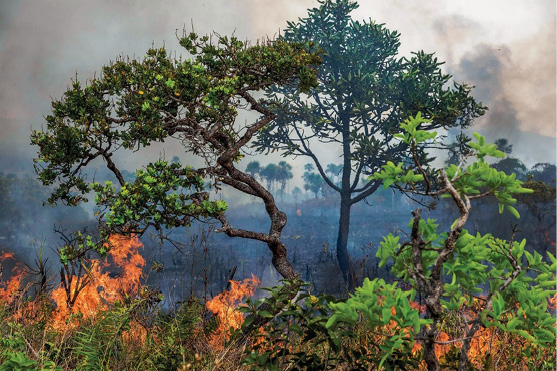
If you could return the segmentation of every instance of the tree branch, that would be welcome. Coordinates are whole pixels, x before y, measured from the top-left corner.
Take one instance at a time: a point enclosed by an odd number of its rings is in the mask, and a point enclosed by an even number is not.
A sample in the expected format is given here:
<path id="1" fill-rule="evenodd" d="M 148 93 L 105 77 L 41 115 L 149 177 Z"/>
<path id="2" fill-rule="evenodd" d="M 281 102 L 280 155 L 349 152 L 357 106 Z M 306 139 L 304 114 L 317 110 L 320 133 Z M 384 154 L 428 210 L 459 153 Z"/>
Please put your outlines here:
<path id="1" fill-rule="evenodd" d="M 351 199 L 350 203 L 353 204 L 359 202 L 372 194 L 378 189 L 382 182 L 378 180 L 374 180 L 367 183 L 365 186 L 370 185 L 368 189 L 355 197 Z"/>

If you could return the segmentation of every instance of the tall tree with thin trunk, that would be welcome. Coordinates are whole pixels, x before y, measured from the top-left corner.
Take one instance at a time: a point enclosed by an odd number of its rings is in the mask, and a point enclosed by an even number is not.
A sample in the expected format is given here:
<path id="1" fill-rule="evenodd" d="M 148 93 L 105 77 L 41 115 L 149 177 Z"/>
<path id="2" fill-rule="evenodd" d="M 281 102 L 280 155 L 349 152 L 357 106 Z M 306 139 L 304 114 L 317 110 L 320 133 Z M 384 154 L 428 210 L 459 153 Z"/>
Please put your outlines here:
<path id="1" fill-rule="evenodd" d="M 251 162 L 247 164 L 246 169 L 245 171 L 248 172 L 253 178 L 257 177 L 255 176 L 260 174 L 261 168 L 259 161 L 251 161 Z"/>
<path id="2" fill-rule="evenodd" d="M 313 90 L 310 97 L 300 95 L 293 85 L 276 86 L 267 96 L 282 103 L 273 110 L 278 116 L 260 133 L 257 148 L 262 151 L 279 148 L 285 156 L 305 156 L 311 159 L 327 185 L 340 195 L 340 213 L 337 243 L 337 258 L 345 281 L 351 290 L 354 278 L 347 247 L 349 236 L 351 207 L 375 192 L 382 182 L 378 180 L 364 180 L 386 162 L 410 157 L 407 145 L 392 140 L 404 119 L 421 111 L 430 122 L 422 124 L 421 129 L 430 130 L 442 127 L 467 127 L 477 117 L 484 113 L 485 108 L 470 96 L 470 86 L 451 82 L 451 76 L 443 73 L 440 68 L 442 64 L 431 54 L 420 51 L 408 58 L 397 56 L 400 42 L 398 33 L 372 21 L 366 22 L 353 21 L 350 13 L 359 6 L 348 0 L 321 0 L 318 8 L 310 9 L 308 17 L 289 24 L 281 38 L 290 41 L 314 41 L 314 47 L 323 50 L 323 62 L 318 71 L 319 86 Z M 339 152 L 342 163 L 339 185 L 328 175 L 321 156 L 325 152 Z M 420 156 L 421 150 L 417 148 L 416 155 Z"/>
<path id="3" fill-rule="evenodd" d="M 276 175 L 277 180 L 280 184 L 281 189 L 279 191 L 281 198 L 282 202 L 284 195 L 289 180 L 293 178 L 292 167 L 293 166 L 285 161 L 281 161 L 278 163 Z"/>

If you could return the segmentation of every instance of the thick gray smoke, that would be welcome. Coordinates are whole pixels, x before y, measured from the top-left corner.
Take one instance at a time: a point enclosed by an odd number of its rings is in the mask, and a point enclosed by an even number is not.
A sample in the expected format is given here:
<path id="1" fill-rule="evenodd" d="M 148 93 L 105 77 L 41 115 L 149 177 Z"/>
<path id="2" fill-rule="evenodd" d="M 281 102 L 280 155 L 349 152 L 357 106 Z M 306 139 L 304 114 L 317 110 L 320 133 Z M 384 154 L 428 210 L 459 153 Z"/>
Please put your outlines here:
<path id="1" fill-rule="evenodd" d="M 514 147 L 512 156 L 520 158 L 528 167 L 540 162 L 556 162 L 556 74 L 555 17 L 545 25 L 538 28 L 537 32 L 527 34 L 521 39 L 506 43 L 494 43 L 487 35 L 489 26 L 460 15 L 453 14 L 436 19 L 433 25 L 437 40 L 447 57 L 447 69 L 454 75 L 456 80 L 475 86 L 473 94 L 476 99 L 483 102 L 489 109 L 483 118 L 478 119 L 472 130 L 481 132 L 491 141 L 501 138 L 507 138 Z"/>
<path id="2" fill-rule="evenodd" d="M 490 108 L 487 114 L 480 121 L 476 130 L 480 130 L 492 141 L 498 138 L 506 138 L 515 146 L 513 156 L 519 157 L 524 162 L 531 166 L 538 162 L 555 162 L 555 137 L 548 135 L 555 124 L 555 80 L 554 57 L 552 69 L 550 63 L 547 69 L 533 68 L 528 65 L 517 63 L 512 51 L 509 47 L 481 44 L 476 46 L 474 50 L 461 59 L 458 68 L 458 73 L 463 79 L 476 87 L 474 91 L 474 96 Z M 523 94 L 519 98 L 513 82 L 517 74 L 528 74 L 533 81 L 539 80 L 539 74 L 547 78 L 538 85 L 538 95 Z M 552 59 L 551 55 L 547 55 L 547 59 Z M 539 94 L 545 90 L 546 94 Z"/>
<path id="3" fill-rule="evenodd" d="M 489 121 L 484 130 L 491 135 L 508 135 L 513 136 L 508 138 L 512 142 L 516 141 L 520 125 L 517 115 L 517 110 L 513 105 L 506 93 L 503 79 L 505 70 L 509 68 L 511 52 L 507 46 L 496 47 L 486 44 L 482 44 L 477 46 L 474 50 L 463 58 L 458 65 L 460 74 L 463 79 L 471 84 L 475 85 L 474 96 L 478 99 L 487 104 L 489 108 L 487 121 Z"/>
<path id="4" fill-rule="evenodd" d="M 253 40 L 265 36 L 274 36 L 291 21 L 306 15 L 306 9 L 318 5 L 315 1 L 225 0 L 188 1 L 168 0 L 157 2 L 142 0 L 75 2 L 67 0 L 52 2 L 0 1 L 0 72 L 2 87 L 0 91 L 0 172 L 19 172 L 30 170 L 35 149 L 29 146 L 30 127 L 38 128 L 44 123 L 43 116 L 49 113 L 50 97 L 59 97 L 77 71 L 80 79 L 89 78 L 105 64 L 119 55 L 142 56 L 149 46 L 166 44 L 168 49 L 180 52 L 175 35 L 184 26 L 190 29 L 192 22 L 198 34 L 214 31 Z M 517 156 L 528 155 L 531 140 L 547 141 L 542 137 L 536 137 L 529 133 L 555 137 L 555 19 L 547 16 L 555 6 L 552 1 L 544 0 L 531 6 L 532 11 L 522 15 L 525 21 L 507 32 L 496 27 L 505 27 L 489 21 L 488 13 L 498 16 L 505 11 L 512 20 L 523 6 L 513 3 L 502 8 L 493 3 L 480 5 L 471 0 L 464 9 L 455 3 L 426 0 L 416 4 L 405 2 L 374 3 L 362 1 L 354 17 L 375 20 L 402 32 L 402 51 L 425 49 L 429 52 L 435 51 L 458 80 L 476 84 L 477 94 L 491 109 L 482 124 L 482 130 L 492 126 L 516 130 L 508 135 L 514 143 Z M 554 160 L 554 152 L 541 154 L 529 162 L 540 162 L 544 158 Z M 523 146 L 515 141 L 532 136 Z M 490 71 L 482 71 L 481 63 Z M 487 72 L 489 86 L 484 79 Z"/>

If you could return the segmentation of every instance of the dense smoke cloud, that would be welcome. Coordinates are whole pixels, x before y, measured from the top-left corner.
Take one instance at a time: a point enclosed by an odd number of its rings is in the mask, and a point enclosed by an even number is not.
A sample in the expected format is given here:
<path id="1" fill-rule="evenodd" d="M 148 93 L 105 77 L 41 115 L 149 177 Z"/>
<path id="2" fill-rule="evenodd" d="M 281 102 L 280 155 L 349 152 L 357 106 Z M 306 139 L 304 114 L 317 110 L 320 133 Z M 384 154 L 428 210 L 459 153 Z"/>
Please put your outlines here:
<path id="1" fill-rule="evenodd" d="M 445 17 L 437 18 L 432 25 L 435 32 L 436 40 L 442 47 L 443 50 L 446 55 L 445 59 L 449 67 L 455 65 L 455 45 L 457 50 L 461 44 L 469 42 L 472 39 L 476 38 L 481 31 L 481 25 L 477 22 L 458 14 L 453 14 Z"/>
<path id="2" fill-rule="evenodd" d="M 227 0 L 187 1 L 169 0 L 157 2 L 142 0 L 77 2 L 67 1 L 5 1 L 0 4 L 0 74 L 3 78 L 0 93 L 0 172 L 30 172 L 35 149 L 29 146 L 30 127 L 38 128 L 44 123 L 43 116 L 49 113 L 50 96 L 59 98 L 77 71 L 81 80 L 91 77 L 105 64 L 119 55 L 142 56 L 152 44 L 159 46 L 165 44 L 168 49 L 180 53 L 175 33 L 193 25 L 197 33 L 207 33 L 214 30 L 222 34 L 235 34 L 242 39 L 254 40 L 266 36 L 273 37 L 290 22 L 306 15 L 306 8 L 318 6 L 316 1 Z M 539 1 L 527 6 L 521 1 L 467 2 L 465 6 L 459 3 L 432 1 L 410 2 L 397 0 L 386 2 L 360 2 L 360 8 L 353 15 L 358 19 L 372 19 L 402 33 L 401 51 L 405 54 L 422 49 L 428 52 L 436 52 L 440 59 L 447 61 L 446 70 L 455 75 L 455 80 L 476 85 L 475 95 L 491 109 L 477 128 L 489 132 L 489 127 L 510 131 L 504 134 L 515 144 L 515 157 L 527 157 L 530 165 L 545 159 L 555 163 L 555 3 L 549 0 Z M 533 141 L 542 141 L 549 152 L 531 151 Z M 179 150 L 179 146 L 164 148 L 168 159 Z M 159 147 L 150 150 L 156 155 L 163 150 Z M 127 166 L 138 166 L 131 157 Z M 295 167 L 301 175 L 301 164 Z"/>
<path id="3" fill-rule="evenodd" d="M 505 92 L 504 71 L 510 68 L 511 62 L 510 58 L 511 52 L 507 46 L 496 47 L 485 44 L 480 44 L 471 52 L 466 55 L 459 63 L 459 73 L 465 81 L 476 86 L 474 90 L 474 94 L 476 98 L 488 105 L 489 109 L 489 123 L 485 129 L 490 133 L 503 133 L 511 135 L 515 135 L 520 125 L 517 118 L 517 111 L 513 106 Z M 517 138 L 508 138 L 513 142 Z"/>
<path id="4" fill-rule="evenodd" d="M 120 55 L 141 57 L 151 45 L 160 46 L 164 44 L 171 51 L 181 52 L 176 35 L 180 36 L 184 28 L 203 34 L 215 31 L 223 35 L 234 34 L 242 39 L 254 40 L 267 35 L 271 37 L 278 33 L 279 25 L 268 27 L 280 20 L 295 18 L 292 13 L 279 11 L 280 6 L 272 2 L 239 1 L 233 2 L 222 0 L 186 2 L 171 0 L 154 3 L 150 1 L 123 1 L 115 2 L 103 0 L 94 2 L 81 2 L 77 5 L 71 1 L 43 2 L 2 2 L 0 12 L 2 17 L 0 39 L 0 74 L 3 78 L 0 94 L 0 171 L 9 172 L 30 171 L 35 149 L 29 146 L 30 127 L 39 128 L 45 121 L 41 118 L 49 113 L 50 97 L 59 98 L 77 72 L 80 80 L 92 77 L 103 66 Z M 302 14 L 310 4 L 299 3 L 297 7 Z M 165 148 L 170 159 L 174 153 L 172 148 Z M 157 156 L 162 149 L 156 148 L 150 151 Z M 271 14 L 276 19 L 269 20 Z"/>
<path id="5" fill-rule="evenodd" d="M 531 26 L 524 29 L 524 34 L 514 40 L 508 41 L 506 35 L 489 36 L 489 24 L 483 24 L 459 14 L 451 14 L 437 18 L 432 26 L 437 39 L 447 57 L 447 69 L 460 82 L 466 82 L 474 87 L 473 94 L 476 99 L 483 102 L 489 109 L 485 116 L 477 120 L 473 130 L 482 132 L 491 141 L 500 138 L 507 138 L 515 147 L 512 156 L 518 157 L 529 166 L 539 162 L 555 162 L 556 110 L 556 71 L 555 16 L 543 21 L 541 12 L 543 8 L 539 8 L 536 18 L 529 19 L 525 17 L 510 30 L 509 34 L 517 33 L 516 28 Z M 548 3 L 545 8 L 546 13 L 556 6 Z M 515 5 L 511 4 L 511 9 L 521 9 Z"/>
<path id="6" fill-rule="evenodd" d="M 514 145 L 515 151 L 512 156 L 518 157 L 530 166 L 538 162 L 555 162 L 555 124 L 556 120 L 555 109 L 556 96 L 555 91 L 556 76 L 555 71 L 555 44 L 551 53 L 538 54 L 533 51 L 529 53 L 514 46 L 479 44 L 462 58 L 457 67 L 457 73 L 465 81 L 475 86 L 474 96 L 488 106 L 489 110 L 483 118 L 479 120 L 474 129 L 481 131 L 492 141 L 498 138 L 506 138 Z M 522 56 L 532 54 L 543 56 L 538 64 Z M 530 48 L 539 49 L 537 44 L 529 44 Z M 542 151 L 532 150 L 543 147 Z"/>

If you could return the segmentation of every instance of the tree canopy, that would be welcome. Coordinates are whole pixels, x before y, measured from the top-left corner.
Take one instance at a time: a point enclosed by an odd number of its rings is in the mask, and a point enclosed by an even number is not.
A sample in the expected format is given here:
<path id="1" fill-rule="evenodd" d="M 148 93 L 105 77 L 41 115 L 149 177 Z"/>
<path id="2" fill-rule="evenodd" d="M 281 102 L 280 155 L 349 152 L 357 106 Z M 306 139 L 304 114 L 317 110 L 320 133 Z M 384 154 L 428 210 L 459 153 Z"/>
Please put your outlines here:
<path id="1" fill-rule="evenodd" d="M 261 151 L 280 149 L 285 156 L 305 156 L 312 160 L 327 185 L 339 194 L 341 198 L 337 256 L 345 280 L 351 280 L 352 276 L 347 248 L 349 225 L 350 207 L 374 193 L 381 183 L 378 179 L 367 180 L 368 176 L 378 170 L 385 162 L 408 158 L 408 145 L 394 140 L 394 134 L 398 132 L 400 122 L 420 111 L 428 121 L 421 124 L 421 129 L 431 131 L 439 128 L 468 127 L 473 120 L 484 113 L 485 108 L 470 95 L 471 86 L 451 81 L 451 76 L 442 72 L 442 63 L 432 54 L 418 50 L 409 57 L 399 57 L 400 34 L 372 21 L 360 22 L 352 19 L 351 12 L 358 7 L 357 3 L 347 0 L 320 0 L 318 8 L 310 9 L 308 17 L 289 23 L 282 36 L 283 40 L 295 42 L 313 41 L 313 49 L 322 48 L 323 62 L 318 69 L 318 87 L 312 90 L 309 98 L 299 94 L 294 84 L 273 87 L 267 96 L 282 103 L 273 111 L 278 115 L 258 136 L 257 148 Z M 327 172 L 322 159 L 323 148 L 325 144 L 327 154 L 335 150 L 342 159 L 341 181 L 337 184 Z M 415 153 L 421 157 L 421 150 Z"/>
<path id="2" fill-rule="evenodd" d="M 101 75 L 83 84 L 76 80 L 60 99 L 52 102 L 52 113 L 46 117 L 46 128 L 32 132 L 31 142 L 39 147 L 36 169 L 43 184 L 56 186 L 48 201 L 75 205 L 87 199 L 89 192 L 96 191 L 95 203 L 107 212 L 101 214 L 102 236 L 112 233 L 143 233 L 151 226 L 161 233 L 170 228 L 188 225 L 193 219 L 210 217 L 218 219 L 222 224 L 220 231 L 229 235 L 255 239 L 267 243 L 273 254 L 273 264 L 283 277 L 294 278 L 297 274 L 286 258 L 286 249 L 280 238 L 286 219 L 285 214 L 277 208 L 273 196 L 250 175 L 237 169 L 235 163 L 242 157 L 242 150 L 252 139 L 253 135 L 274 119 L 276 115 L 267 108 L 271 103 L 256 100 L 254 94 L 271 86 L 294 83 L 304 92 L 316 84 L 314 66 L 320 62 L 319 53 L 311 52 L 302 43 L 292 43 L 284 40 L 266 41 L 251 45 L 234 37 L 204 36 L 189 33 L 180 38 L 180 43 L 192 57 L 188 59 L 172 58 L 164 48 L 151 48 L 143 59 L 121 58 L 103 68 Z M 268 233 L 232 228 L 225 216 L 226 202 L 210 200 L 203 179 L 209 179 L 215 187 L 226 184 L 240 191 L 263 199 L 271 224 Z M 161 159 L 154 159 L 136 172 L 135 179 L 129 183 L 125 180 L 115 154 L 124 150 L 133 151 L 157 142 L 164 142 L 177 140 L 187 153 L 202 156 L 207 166 L 199 169 Z M 95 159 L 102 159 L 113 176 L 103 184 L 89 180 L 87 170 Z M 260 117 L 250 123 L 240 124 L 235 121 L 240 110 L 256 112 Z"/>

